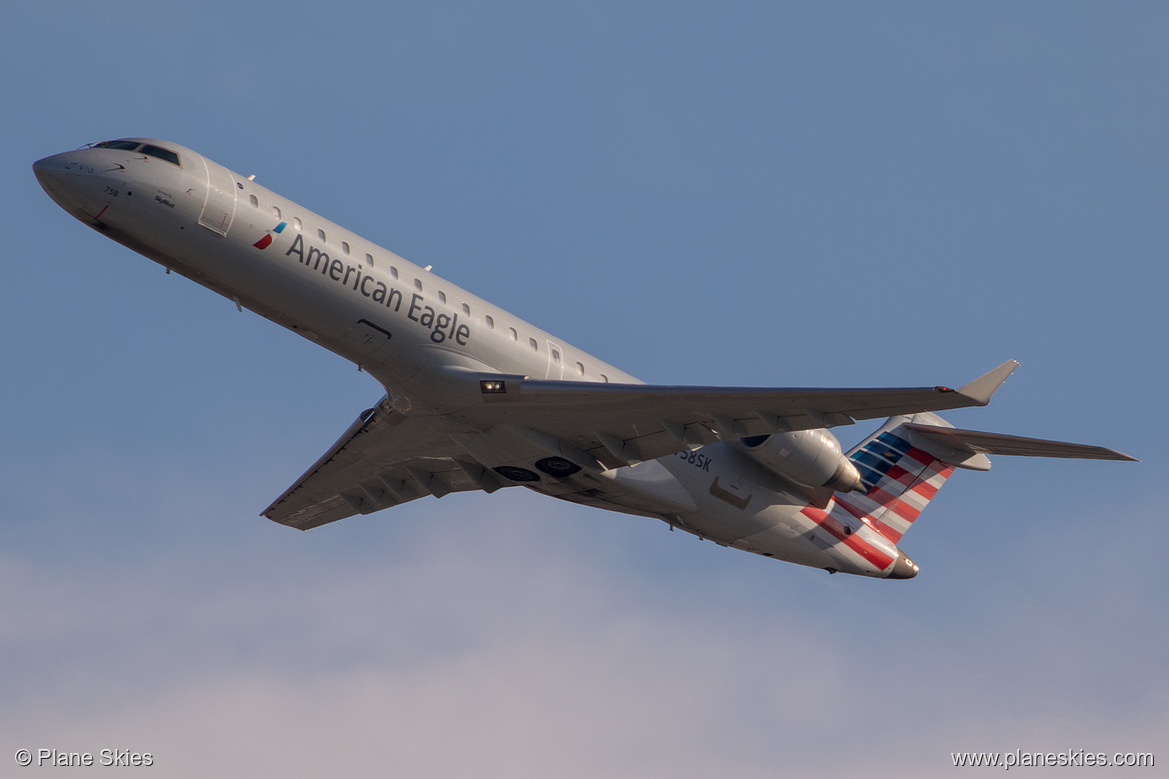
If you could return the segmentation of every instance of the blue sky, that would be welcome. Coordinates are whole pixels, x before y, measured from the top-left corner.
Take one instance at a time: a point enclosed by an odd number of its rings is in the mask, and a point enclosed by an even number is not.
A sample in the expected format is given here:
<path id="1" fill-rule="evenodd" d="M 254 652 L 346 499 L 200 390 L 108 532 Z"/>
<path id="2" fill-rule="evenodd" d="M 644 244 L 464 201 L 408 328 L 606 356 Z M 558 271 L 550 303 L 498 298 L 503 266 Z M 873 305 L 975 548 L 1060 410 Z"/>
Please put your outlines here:
<path id="1" fill-rule="evenodd" d="M 0 294 L 3 401 L 0 416 L 0 761 L 20 748 L 149 750 L 159 775 L 708 776 L 843 775 L 937 776 L 955 751 L 1156 751 L 1169 727 L 1164 431 L 1167 162 L 1167 11 L 1153 4 L 735 3 L 198 4 L 14 5 L 0 22 L 0 70 L 8 120 L 0 125 L 5 272 Z M 31 161 L 87 142 L 128 135 L 160 136 L 190 146 L 651 383 L 879 386 L 960 384 L 1010 357 L 1023 363 L 987 408 L 947 415 L 957 425 L 1109 445 L 1143 459 L 1141 465 L 996 458 L 994 471 L 953 478 L 903 544 L 923 570 L 909 583 L 834 576 L 722 549 L 648 520 L 583 509 L 517 490 L 425 501 L 301 534 L 257 517 L 381 391 L 349 364 L 91 232 L 58 209 L 34 182 Z M 869 429 L 838 431 L 847 444 Z"/>

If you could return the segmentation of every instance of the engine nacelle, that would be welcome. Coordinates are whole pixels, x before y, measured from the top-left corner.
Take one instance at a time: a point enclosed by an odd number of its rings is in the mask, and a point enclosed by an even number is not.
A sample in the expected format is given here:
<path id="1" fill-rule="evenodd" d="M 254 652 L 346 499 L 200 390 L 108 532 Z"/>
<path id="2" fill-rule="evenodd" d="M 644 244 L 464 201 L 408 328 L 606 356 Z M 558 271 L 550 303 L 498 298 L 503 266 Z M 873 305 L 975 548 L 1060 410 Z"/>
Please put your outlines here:
<path id="1" fill-rule="evenodd" d="M 850 491 L 863 489 L 860 474 L 850 460 L 843 454 L 839 443 L 833 434 L 822 428 L 738 439 L 738 446 L 767 469 L 791 481 L 810 487 L 824 487 L 836 491 Z"/>

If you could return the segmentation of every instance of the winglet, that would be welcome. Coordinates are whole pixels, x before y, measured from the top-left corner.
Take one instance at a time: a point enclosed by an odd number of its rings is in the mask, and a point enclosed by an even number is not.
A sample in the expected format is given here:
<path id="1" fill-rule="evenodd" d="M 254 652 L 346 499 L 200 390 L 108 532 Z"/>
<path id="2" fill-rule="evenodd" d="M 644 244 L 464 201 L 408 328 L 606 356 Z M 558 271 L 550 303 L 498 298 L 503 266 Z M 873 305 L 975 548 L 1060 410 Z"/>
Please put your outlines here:
<path id="1" fill-rule="evenodd" d="M 1020 364 L 1014 360 L 1009 360 L 994 369 L 958 389 L 958 393 L 974 400 L 977 405 L 984 406 L 988 404 L 993 394 L 1003 383 L 1006 379 Z"/>

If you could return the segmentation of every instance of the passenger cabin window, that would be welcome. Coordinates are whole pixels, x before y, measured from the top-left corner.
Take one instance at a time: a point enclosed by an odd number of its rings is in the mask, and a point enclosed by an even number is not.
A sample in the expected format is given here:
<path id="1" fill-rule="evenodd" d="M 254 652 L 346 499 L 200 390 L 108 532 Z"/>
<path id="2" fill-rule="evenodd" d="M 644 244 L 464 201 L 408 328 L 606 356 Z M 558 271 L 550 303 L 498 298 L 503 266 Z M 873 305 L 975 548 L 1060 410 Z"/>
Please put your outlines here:
<path id="1" fill-rule="evenodd" d="M 510 340 L 514 341 L 518 341 L 518 336 L 517 332 L 515 328 L 509 328 L 509 336 Z"/>
<path id="2" fill-rule="evenodd" d="M 468 305 L 464 303 L 463 305 L 462 303 L 462 310 L 465 315 L 470 315 L 470 309 Z"/>
<path id="3" fill-rule="evenodd" d="M 250 195 L 249 198 L 251 206 L 258 209 L 258 198 L 254 195 Z"/>
<path id="4" fill-rule="evenodd" d="M 442 304 L 446 304 L 446 297 L 445 292 L 439 291 L 438 295 L 439 299 Z"/>
<path id="5" fill-rule="evenodd" d="M 493 318 L 488 314 L 485 318 L 486 325 L 490 329 L 494 329 L 494 322 Z"/>
<path id="6" fill-rule="evenodd" d="M 534 351 L 538 351 L 538 344 L 535 338 L 530 338 L 529 340 L 530 348 Z"/>
<path id="7" fill-rule="evenodd" d="M 583 376 L 585 375 L 585 368 L 581 362 L 576 362 L 576 368 L 578 375 Z"/>
<path id="8" fill-rule="evenodd" d="M 281 212 L 279 208 L 280 207 L 274 206 L 273 205 L 272 210 L 273 215 L 277 218 L 281 218 Z"/>
<path id="9" fill-rule="evenodd" d="M 560 354 L 558 350 L 552 348 L 552 358 L 554 362 L 559 363 L 560 361 Z"/>
<path id="10" fill-rule="evenodd" d="M 392 279 L 397 280 L 398 278 L 398 272 L 397 267 L 391 266 L 390 270 Z"/>
<path id="11" fill-rule="evenodd" d="M 324 231 L 320 229 L 318 229 L 318 235 L 319 239 L 323 242 L 327 242 L 326 235 Z"/>
<path id="12" fill-rule="evenodd" d="M 365 257 L 366 262 L 368 263 L 370 267 L 374 267 L 374 259 L 371 254 L 367 253 L 366 252 Z"/>
<path id="13" fill-rule="evenodd" d="M 342 247 L 343 253 L 348 256 L 350 253 L 350 248 L 348 242 L 342 241 Z"/>
<path id="14" fill-rule="evenodd" d="M 415 288 L 419 291 L 423 291 L 423 288 L 421 280 L 415 279 L 414 284 Z"/>
<path id="15" fill-rule="evenodd" d="M 302 221 L 297 217 L 293 217 L 293 224 L 296 231 L 298 232 L 302 231 Z"/>

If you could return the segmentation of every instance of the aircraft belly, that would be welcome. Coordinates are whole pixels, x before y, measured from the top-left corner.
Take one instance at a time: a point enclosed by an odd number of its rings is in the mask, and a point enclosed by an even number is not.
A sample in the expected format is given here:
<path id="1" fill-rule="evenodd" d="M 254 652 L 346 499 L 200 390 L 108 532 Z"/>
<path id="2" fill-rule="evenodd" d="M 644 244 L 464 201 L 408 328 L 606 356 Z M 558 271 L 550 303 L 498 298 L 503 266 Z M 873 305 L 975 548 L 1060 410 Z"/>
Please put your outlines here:
<path id="1" fill-rule="evenodd" d="M 600 474 L 601 478 L 607 479 L 620 491 L 641 496 L 646 504 L 654 507 L 655 512 L 661 514 L 680 514 L 689 515 L 696 511 L 697 507 L 692 497 L 674 475 L 659 461 L 649 461 L 635 466 L 615 469 Z"/>
<path id="2" fill-rule="evenodd" d="M 674 474 L 695 501 L 696 511 L 682 518 L 681 525 L 689 531 L 721 544 L 803 565 L 866 575 L 879 575 L 889 567 L 885 560 L 896 556 L 896 546 L 866 527 L 858 530 L 836 528 L 837 521 L 809 504 L 807 497 L 773 489 L 774 481 L 757 473 L 755 466 L 726 444 L 715 444 L 665 458 L 659 461 Z"/>
<path id="3" fill-rule="evenodd" d="M 771 528 L 787 517 L 798 513 L 797 498 L 766 489 L 744 474 L 740 455 L 724 444 L 714 444 L 694 450 L 685 450 L 656 461 L 672 473 L 689 494 L 695 506 L 695 510 L 684 518 L 686 527 L 720 543 L 733 544 L 741 539 Z"/>
<path id="4" fill-rule="evenodd" d="M 566 478 L 542 478 L 540 482 L 527 485 L 540 493 L 572 502 L 636 515 L 657 518 L 673 524 L 679 516 L 689 515 L 695 507 L 688 494 L 664 468 L 652 461 L 630 468 L 622 468 L 596 473 L 581 471 Z M 464 434 L 457 437 L 460 443 L 469 442 L 469 436 Z"/>

